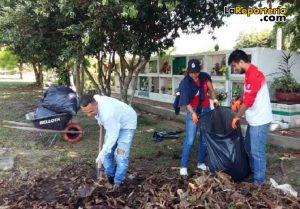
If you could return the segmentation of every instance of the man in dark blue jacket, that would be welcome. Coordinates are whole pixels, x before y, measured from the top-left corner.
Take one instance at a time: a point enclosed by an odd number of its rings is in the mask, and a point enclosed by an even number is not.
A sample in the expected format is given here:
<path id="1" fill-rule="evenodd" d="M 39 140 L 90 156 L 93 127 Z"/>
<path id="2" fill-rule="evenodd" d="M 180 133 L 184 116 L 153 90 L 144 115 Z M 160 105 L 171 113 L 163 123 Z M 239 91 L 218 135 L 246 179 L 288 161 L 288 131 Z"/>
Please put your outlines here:
<path id="1" fill-rule="evenodd" d="M 179 86 L 179 91 L 175 94 L 177 95 L 175 101 L 173 105 L 175 109 L 175 113 L 178 114 L 181 106 L 186 106 L 187 111 L 186 122 L 186 136 L 185 141 L 183 145 L 181 164 L 180 175 L 188 175 L 187 170 L 187 166 L 191 149 L 196 135 L 199 117 L 201 115 L 209 111 L 210 111 L 210 102 L 207 93 L 209 90 L 210 95 L 214 102 L 214 106 L 218 106 L 218 101 L 217 101 L 215 92 L 212 85 L 210 76 L 206 73 L 202 72 L 200 74 L 200 62 L 196 59 L 191 59 L 188 63 L 188 67 L 187 69 L 188 73 L 181 82 Z M 206 146 L 205 137 L 202 133 L 201 135 L 198 153 L 198 163 L 197 167 L 202 170 L 207 170 L 205 163 L 205 158 Z"/>

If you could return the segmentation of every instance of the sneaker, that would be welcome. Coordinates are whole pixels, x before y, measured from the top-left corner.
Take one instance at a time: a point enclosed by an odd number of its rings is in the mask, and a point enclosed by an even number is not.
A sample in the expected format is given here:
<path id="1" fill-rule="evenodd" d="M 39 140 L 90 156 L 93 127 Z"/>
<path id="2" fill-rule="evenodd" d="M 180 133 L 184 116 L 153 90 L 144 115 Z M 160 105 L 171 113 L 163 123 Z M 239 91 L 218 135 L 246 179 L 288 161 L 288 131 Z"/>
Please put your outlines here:
<path id="1" fill-rule="evenodd" d="M 121 191 L 121 185 L 119 184 L 114 184 L 113 189 L 114 192 L 120 193 Z"/>
<path id="2" fill-rule="evenodd" d="M 180 168 L 180 175 L 183 176 L 188 176 L 187 169 L 188 168 Z"/>
<path id="3" fill-rule="evenodd" d="M 244 179 L 243 178 L 243 182 L 252 183 L 254 183 L 254 178 L 253 174 L 250 174 L 249 176 Z"/>
<path id="4" fill-rule="evenodd" d="M 114 176 L 107 176 L 108 182 L 113 185 L 114 183 Z"/>
<path id="5" fill-rule="evenodd" d="M 203 171 L 207 171 L 209 169 L 207 167 L 204 163 L 200 164 L 198 162 L 197 167 L 197 168 Z"/>

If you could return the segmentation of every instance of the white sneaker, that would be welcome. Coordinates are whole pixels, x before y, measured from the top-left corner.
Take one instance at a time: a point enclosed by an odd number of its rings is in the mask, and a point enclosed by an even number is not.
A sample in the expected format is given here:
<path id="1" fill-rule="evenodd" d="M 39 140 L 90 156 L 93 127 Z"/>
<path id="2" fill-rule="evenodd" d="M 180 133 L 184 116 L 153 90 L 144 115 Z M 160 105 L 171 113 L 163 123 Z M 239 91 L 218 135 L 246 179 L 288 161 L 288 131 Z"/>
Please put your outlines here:
<path id="1" fill-rule="evenodd" d="M 180 175 L 183 176 L 188 176 L 187 169 L 188 168 L 180 168 Z"/>
<path id="2" fill-rule="evenodd" d="M 201 170 L 206 171 L 209 169 L 207 167 L 204 163 L 200 164 L 198 162 L 197 167 L 197 168 Z"/>

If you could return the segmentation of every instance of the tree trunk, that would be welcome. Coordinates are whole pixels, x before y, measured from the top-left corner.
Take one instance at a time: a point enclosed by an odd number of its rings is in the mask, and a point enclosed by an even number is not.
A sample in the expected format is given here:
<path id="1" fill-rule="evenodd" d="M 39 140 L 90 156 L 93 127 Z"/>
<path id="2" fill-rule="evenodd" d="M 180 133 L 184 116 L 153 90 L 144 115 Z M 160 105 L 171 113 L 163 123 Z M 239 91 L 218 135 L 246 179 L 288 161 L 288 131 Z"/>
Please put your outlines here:
<path id="1" fill-rule="evenodd" d="M 78 63 L 78 60 L 75 65 L 75 85 L 77 94 L 81 95 L 80 92 L 80 63 Z"/>
<path id="2" fill-rule="evenodd" d="M 148 63 L 149 59 L 144 59 L 143 61 L 139 62 L 138 63 L 136 66 L 134 66 L 135 69 L 134 70 L 135 74 L 134 72 L 134 78 L 132 88 L 133 89 L 131 95 L 129 102 L 130 106 L 131 105 L 135 94 L 138 81 L 138 75 L 141 71 L 146 65 Z"/>
<path id="3" fill-rule="evenodd" d="M 103 94 L 107 96 L 111 96 L 111 84 L 110 86 L 111 79 L 111 75 L 113 71 L 114 71 L 116 66 L 115 63 L 115 52 L 111 52 L 109 53 L 108 64 L 106 64 L 105 60 L 107 60 L 106 57 L 106 53 L 104 52 L 100 52 L 96 55 L 97 59 L 97 64 L 98 78 L 99 88 Z"/>
<path id="4" fill-rule="evenodd" d="M 80 87 L 79 91 L 81 96 L 83 94 L 84 90 L 85 77 L 83 63 L 80 65 L 80 73 L 81 73 L 80 78 L 79 89 Z"/>
<path id="5" fill-rule="evenodd" d="M 97 94 L 103 95 L 102 94 L 102 93 L 99 87 L 99 86 L 95 80 L 90 72 L 84 64 L 83 67 L 83 68 L 86 73 L 87 74 L 89 78 L 92 82 L 94 85 L 96 89 Z"/>
<path id="6" fill-rule="evenodd" d="M 82 63 L 78 65 L 77 68 L 77 83 L 76 87 L 77 93 L 81 96 L 83 94 L 84 84 L 84 74 L 83 70 Z"/>
<path id="7" fill-rule="evenodd" d="M 136 88 L 138 79 L 138 75 L 135 75 L 133 82 L 131 96 L 129 101 L 129 105 L 131 105 L 136 91 Z"/>
<path id="8" fill-rule="evenodd" d="M 44 85 L 43 84 L 43 69 L 41 65 L 42 64 L 38 64 L 38 68 L 39 82 L 40 86 Z"/>
<path id="9" fill-rule="evenodd" d="M 123 87 L 120 92 L 121 94 L 121 101 L 125 102 L 123 103 L 128 103 L 127 94 L 128 96 L 128 88 L 124 87 Z"/>
<path id="10" fill-rule="evenodd" d="M 31 64 L 33 65 L 33 68 L 35 76 L 36 83 L 38 86 L 38 79 L 39 75 L 38 77 L 38 71 L 35 63 Z"/>
<path id="11" fill-rule="evenodd" d="M 37 86 L 42 86 L 43 84 L 43 77 L 42 68 L 40 64 L 32 63 L 34 72 L 35 73 L 36 83 Z"/>
<path id="12" fill-rule="evenodd" d="M 74 77 L 76 68 L 76 64 L 74 64 L 72 68 L 69 72 L 70 82 L 71 89 L 76 92 L 75 79 Z"/>
<path id="13" fill-rule="evenodd" d="M 19 67 L 20 78 L 22 81 L 23 77 L 23 62 L 21 61 L 20 60 Z"/>
<path id="14" fill-rule="evenodd" d="M 136 56 L 134 55 L 130 61 L 129 64 L 126 60 L 124 55 L 119 54 L 121 67 L 120 65 L 120 67 L 121 73 L 119 73 L 120 77 L 119 80 L 120 84 L 120 88 L 121 100 L 124 102 L 128 103 L 128 97 L 127 99 L 128 93 L 128 89 L 133 77 L 133 73 L 135 76 L 133 85 L 133 89 L 131 97 L 129 101 L 130 105 L 132 101 L 134 96 L 137 83 L 138 76 L 140 72 L 145 66 L 149 60 L 149 58 L 146 58 L 138 57 L 138 61 L 136 63 Z"/>
<path id="15" fill-rule="evenodd" d="M 130 67 L 125 58 L 125 55 L 120 55 L 119 53 L 120 61 L 120 70 L 121 72 L 119 74 L 120 92 L 120 96 L 121 101 L 122 101 L 126 103 L 128 102 L 127 97 L 128 92 L 127 94 L 129 83 L 127 86 L 128 80 L 130 83 L 129 78 L 126 77 L 126 70 L 127 70 L 129 75 L 130 72 L 132 76 L 132 72 L 129 71 L 130 69 Z"/>

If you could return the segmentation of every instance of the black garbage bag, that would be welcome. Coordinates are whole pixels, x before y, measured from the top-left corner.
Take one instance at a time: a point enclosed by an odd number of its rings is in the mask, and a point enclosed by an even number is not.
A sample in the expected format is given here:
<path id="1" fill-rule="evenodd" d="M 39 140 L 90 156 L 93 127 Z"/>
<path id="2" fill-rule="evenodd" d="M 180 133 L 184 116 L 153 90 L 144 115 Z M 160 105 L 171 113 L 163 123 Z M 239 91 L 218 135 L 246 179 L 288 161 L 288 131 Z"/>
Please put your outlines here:
<path id="1" fill-rule="evenodd" d="M 219 107 L 215 109 L 202 116 L 200 119 L 199 125 L 201 129 L 201 133 L 206 135 L 206 141 L 208 154 L 209 164 L 208 164 L 210 172 L 223 171 L 231 176 L 234 181 L 240 181 L 247 177 L 250 173 L 249 161 L 248 156 L 245 150 L 244 139 L 242 135 L 241 128 L 239 124 L 237 129 L 232 129 L 231 124 L 233 118 L 235 114 L 230 108 L 226 107 Z"/>
<path id="2" fill-rule="evenodd" d="M 175 139 L 179 138 L 179 134 L 183 132 L 184 131 L 163 131 L 159 132 L 155 131 L 153 134 L 152 140 L 155 142 L 159 142 L 163 140 L 164 139 Z"/>
<path id="3" fill-rule="evenodd" d="M 77 100 L 77 96 L 75 92 L 71 89 L 67 87 L 56 86 L 52 86 L 48 88 L 44 94 L 44 98 L 41 101 L 41 106 L 51 111 L 58 113 L 67 113 L 72 115 L 76 115 L 78 109 Z"/>
<path id="4" fill-rule="evenodd" d="M 34 118 L 36 119 L 48 117 L 52 116 L 57 114 L 57 113 L 48 109 L 43 107 L 44 106 L 37 106 L 39 107 L 35 110 L 34 114 Z"/>

